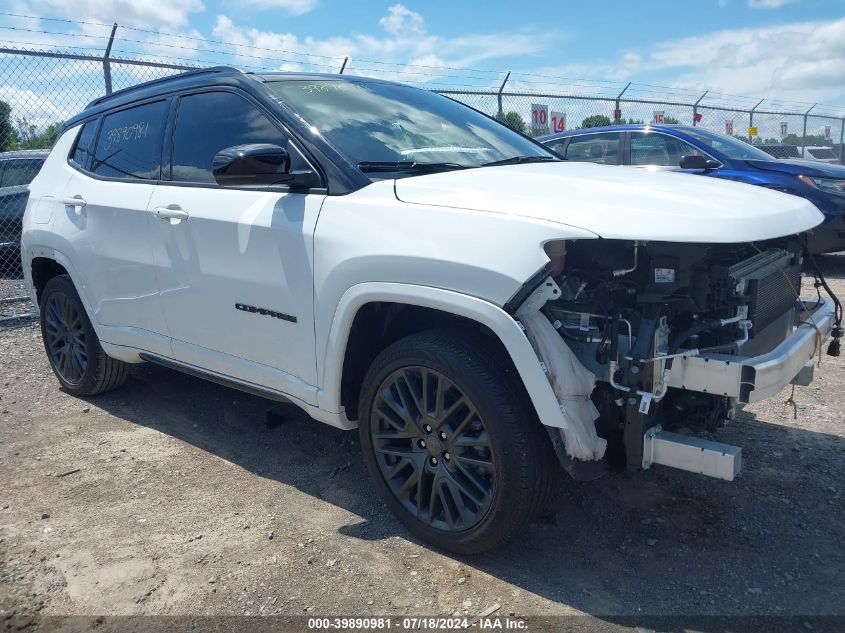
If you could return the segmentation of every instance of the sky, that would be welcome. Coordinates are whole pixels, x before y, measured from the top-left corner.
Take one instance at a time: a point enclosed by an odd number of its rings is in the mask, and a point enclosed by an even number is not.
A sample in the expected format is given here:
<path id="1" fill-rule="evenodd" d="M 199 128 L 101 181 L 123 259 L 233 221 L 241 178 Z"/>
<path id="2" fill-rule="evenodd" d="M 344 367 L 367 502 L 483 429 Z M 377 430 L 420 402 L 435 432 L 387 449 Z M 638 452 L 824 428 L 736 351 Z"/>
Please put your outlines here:
<path id="1" fill-rule="evenodd" d="M 818 102 L 817 111 L 845 112 L 845 0 L 700 0 L 580 1 L 420 0 L 351 2 L 336 0 L 5 0 L 0 11 L 21 16 L 0 15 L 0 41 L 8 46 L 102 52 L 112 22 L 119 22 L 113 54 L 175 60 L 181 63 L 233 63 L 252 68 L 337 71 L 347 56 L 347 72 L 375 75 L 432 87 L 499 86 L 507 70 L 512 71 L 508 88 L 612 94 L 632 80 L 641 96 L 682 95 L 685 99 L 709 89 L 708 102 L 716 104 L 721 98 L 745 107 L 762 98 L 800 108 Z"/>

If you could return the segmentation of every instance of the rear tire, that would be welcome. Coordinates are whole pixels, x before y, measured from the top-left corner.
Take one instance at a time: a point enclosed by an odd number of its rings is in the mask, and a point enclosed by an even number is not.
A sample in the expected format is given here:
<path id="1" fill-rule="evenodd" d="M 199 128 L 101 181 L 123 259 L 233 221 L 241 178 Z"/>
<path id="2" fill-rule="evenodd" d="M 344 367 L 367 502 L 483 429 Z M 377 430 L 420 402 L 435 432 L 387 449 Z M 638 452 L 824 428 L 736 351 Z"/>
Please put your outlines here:
<path id="1" fill-rule="evenodd" d="M 90 396 L 113 390 L 125 383 L 128 377 L 128 364 L 108 356 L 102 348 L 85 309 L 73 284 L 68 275 L 59 275 L 49 280 L 41 294 L 40 307 L 40 323 L 46 353 L 52 369 L 64 389 L 75 396 Z"/>
<path id="2" fill-rule="evenodd" d="M 400 339 L 381 352 L 369 369 L 363 383 L 359 415 L 359 430 L 364 458 L 380 495 L 393 513 L 415 536 L 442 549 L 464 554 L 477 553 L 501 546 L 524 529 L 548 497 L 547 489 L 558 466 L 551 444 L 508 360 L 492 350 L 490 341 L 465 331 L 431 330 Z"/>

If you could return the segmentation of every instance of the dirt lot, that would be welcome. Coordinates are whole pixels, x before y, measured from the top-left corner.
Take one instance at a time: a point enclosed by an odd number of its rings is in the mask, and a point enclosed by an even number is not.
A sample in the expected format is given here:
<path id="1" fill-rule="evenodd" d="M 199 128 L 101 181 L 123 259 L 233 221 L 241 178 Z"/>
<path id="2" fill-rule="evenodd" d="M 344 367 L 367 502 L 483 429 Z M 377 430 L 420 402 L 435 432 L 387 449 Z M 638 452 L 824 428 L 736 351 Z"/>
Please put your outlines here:
<path id="1" fill-rule="evenodd" d="M 88 401 L 62 394 L 48 367 L 35 323 L 0 327 L 0 613 L 83 614 L 190 614 L 379 615 L 479 613 L 497 604 L 501 615 L 591 614 L 608 621 L 624 615 L 845 615 L 845 515 L 842 495 L 845 491 L 845 358 L 824 357 L 811 387 L 797 389 L 798 419 L 784 402 L 789 392 L 749 409 L 719 439 L 744 447 L 744 475 L 731 484 L 658 467 L 634 477 L 617 473 L 590 484 L 571 484 L 567 509 L 500 552 L 472 558 L 443 555 L 411 539 L 374 496 L 362 465 L 356 435 L 323 426 L 290 409 L 154 366 L 137 366 L 123 390 Z M 824 262 L 839 291 L 845 296 L 845 258 L 830 256 Z"/>

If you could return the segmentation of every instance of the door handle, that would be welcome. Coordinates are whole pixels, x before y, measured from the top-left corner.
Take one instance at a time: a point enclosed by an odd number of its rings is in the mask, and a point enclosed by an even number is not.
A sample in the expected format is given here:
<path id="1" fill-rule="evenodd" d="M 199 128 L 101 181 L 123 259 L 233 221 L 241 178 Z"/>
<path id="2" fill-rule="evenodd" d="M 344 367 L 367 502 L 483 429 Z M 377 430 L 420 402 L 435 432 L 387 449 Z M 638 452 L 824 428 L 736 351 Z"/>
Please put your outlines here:
<path id="1" fill-rule="evenodd" d="M 189 214 L 178 205 L 174 204 L 170 204 L 172 205 L 155 207 L 154 210 L 155 215 L 161 219 L 168 220 L 186 220 L 189 218 Z"/>
<path id="2" fill-rule="evenodd" d="M 74 211 L 77 216 L 81 216 L 83 207 L 86 207 L 87 203 L 81 196 L 77 195 L 71 197 L 63 198 L 61 201 L 64 205 L 73 207 Z"/>

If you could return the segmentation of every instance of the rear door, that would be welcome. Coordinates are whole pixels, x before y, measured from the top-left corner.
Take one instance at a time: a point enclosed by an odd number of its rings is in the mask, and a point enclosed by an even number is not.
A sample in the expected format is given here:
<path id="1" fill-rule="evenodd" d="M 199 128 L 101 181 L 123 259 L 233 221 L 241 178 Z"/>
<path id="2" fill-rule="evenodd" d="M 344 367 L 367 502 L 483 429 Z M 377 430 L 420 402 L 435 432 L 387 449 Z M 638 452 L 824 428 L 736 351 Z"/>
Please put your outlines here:
<path id="1" fill-rule="evenodd" d="M 313 234 L 325 191 L 297 192 L 278 186 L 270 188 L 220 187 L 213 178 L 212 167 L 215 154 L 229 147 L 253 143 L 270 143 L 286 147 L 291 157 L 291 170 L 313 168 L 296 145 L 261 106 L 237 91 L 215 90 L 180 96 L 173 126 L 169 181 L 160 183 L 149 202 L 155 228 L 155 259 L 163 304 L 175 359 L 315 402 L 316 372 L 313 311 Z"/>
<path id="2" fill-rule="evenodd" d="M 147 210 L 148 203 L 160 174 L 161 150 L 169 103 L 169 99 L 160 99 L 114 111 L 83 125 L 69 160 L 73 168 L 71 178 L 64 190 L 64 231 L 73 248 L 73 258 L 84 283 L 84 292 L 105 341 L 169 355 L 170 350 L 153 263 L 152 218 Z"/>

